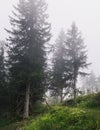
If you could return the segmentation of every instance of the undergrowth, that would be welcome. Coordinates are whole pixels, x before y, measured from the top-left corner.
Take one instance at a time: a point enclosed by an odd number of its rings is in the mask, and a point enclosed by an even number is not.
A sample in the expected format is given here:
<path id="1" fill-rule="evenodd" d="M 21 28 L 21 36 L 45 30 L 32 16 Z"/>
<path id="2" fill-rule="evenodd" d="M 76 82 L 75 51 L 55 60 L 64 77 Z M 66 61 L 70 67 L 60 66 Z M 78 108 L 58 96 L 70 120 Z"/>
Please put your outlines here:
<path id="1" fill-rule="evenodd" d="M 43 116 L 41 116 L 34 120 L 30 124 L 25 126 L 24 130 L 99 130 L 100 128 L 98 121 L 99 120 L 95 120 L 94 116 L 90 114 L 86 111 L 82 109 L 76 108 L 59 107 L 55 107 L 48 112 L 48 113 Z"/>

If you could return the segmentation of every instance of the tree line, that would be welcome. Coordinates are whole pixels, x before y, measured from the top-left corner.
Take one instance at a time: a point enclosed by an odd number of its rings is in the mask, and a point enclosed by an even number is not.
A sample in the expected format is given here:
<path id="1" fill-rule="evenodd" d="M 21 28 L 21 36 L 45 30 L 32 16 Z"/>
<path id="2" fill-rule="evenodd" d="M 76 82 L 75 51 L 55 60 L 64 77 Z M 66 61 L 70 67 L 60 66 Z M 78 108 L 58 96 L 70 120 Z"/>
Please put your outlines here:
<path id="1" fill-rule="evenodd" d="M 88 75 L 82 70 L 90 65 L 87 62 L 87 53 L 85 44 L 80 31 L 78 29 L 75 23 L 72 23 L 71 28 L 67 32 L 61 31 L 53 47 L 53 51 L 50 51 L 54 56 L 50 59 L 52 63 L 52 67 L 48 66 L 48 59 L 47 52 L 49 47 L 49 43 L 51 38 L 51 25 L 48 21 L 48 14 L 46 13 L 47 7 L 45 0 L 19 0 L 19 3 L 14 7 L 13 16 L 10 17 L 10 23 L 11 29 L 4 29 L 7 31 L 8 35 L 5 46 L 7 47 L 5 52 L 5 47 L 1 44 L 0 51 L 0 107 L 0 112 L 7 111 L 11 112 L 11 113 L 19 115 L 23 115 L 23 119 L 28 118 L 34 108 L 35 102 L 39 101 L 43 102 L 45 97 L 45 93 L 49 90 L 52 95 L 59 96 L 61 103 L 67 94 L 72 94 L 75 102 L 76 102 L 76 96 L 79 91 L 76 85 L 77 81 L 79 75 Z"/>

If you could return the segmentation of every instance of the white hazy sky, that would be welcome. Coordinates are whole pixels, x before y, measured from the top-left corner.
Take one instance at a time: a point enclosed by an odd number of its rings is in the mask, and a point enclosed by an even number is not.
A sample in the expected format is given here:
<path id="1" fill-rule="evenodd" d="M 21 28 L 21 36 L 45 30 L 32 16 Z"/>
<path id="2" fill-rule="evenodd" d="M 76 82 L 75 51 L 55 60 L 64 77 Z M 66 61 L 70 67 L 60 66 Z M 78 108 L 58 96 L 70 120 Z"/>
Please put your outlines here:
<path id="1" fill-rule="evenodd" d="M 100 74 L 100 35 L 100 0 L 46 0 L 48 3 L 48 12 L 50 17 L 50 21 L 52 24 L 52 32 L 55 38 L 62 27 L 63 28 L 66 30 L 69 28 L 73 21 L 75 21 L 79 29 L 82 33 L 84 40 L 85 44 L 87 45 L 88 55 L 89 59 L 87 60 L 92 63 L 91 67 L 89 68 L 92 69 L 96 74 Z M 12 9 L 13 11 L 12 4 L 14 4 L 19 0 L 0 0 L 0 40 L 4 40 L 7 35 L 5 31 L 4 32 L 4 27 L 7 28 L 9 28 L 9 20 L 8 15 L 12 15 L 11 14 Z"/>

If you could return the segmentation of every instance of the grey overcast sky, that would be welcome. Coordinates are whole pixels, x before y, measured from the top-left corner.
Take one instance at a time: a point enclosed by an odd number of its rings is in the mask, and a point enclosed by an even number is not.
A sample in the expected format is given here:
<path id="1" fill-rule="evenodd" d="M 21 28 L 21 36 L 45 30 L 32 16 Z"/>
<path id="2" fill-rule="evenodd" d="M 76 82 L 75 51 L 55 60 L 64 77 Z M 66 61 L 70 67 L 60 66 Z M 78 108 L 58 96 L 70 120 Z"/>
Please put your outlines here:
<path id="1" fill-rule="evenodd" d="M 63 28 L 66 30 L 69 28 L 73 21 L 75 21 L 79 29 L 82 33 L 84 40 L 85 44 L 87 45 L 88 55 L 89 59 L 87 60 L 92 63 L 91 67 L 89 68 L 92 69 L 98 76 L 100 73 L 100 34 L 100 0 L 46 0 L 48 4 L 48 12 L 50 17 L 49 19 L 52 24 L 52 33 L 55 38 L 62 27 Z M 9 28 L 9 20 L 8 15 L 11 15 L 11 12 L 13 9 L 12 5 L 19 1 L 17 0 L 0 0 L 0 40 L 4 40 L 7 35 L 5 31 L 4 32 L 4 28 Z"/>

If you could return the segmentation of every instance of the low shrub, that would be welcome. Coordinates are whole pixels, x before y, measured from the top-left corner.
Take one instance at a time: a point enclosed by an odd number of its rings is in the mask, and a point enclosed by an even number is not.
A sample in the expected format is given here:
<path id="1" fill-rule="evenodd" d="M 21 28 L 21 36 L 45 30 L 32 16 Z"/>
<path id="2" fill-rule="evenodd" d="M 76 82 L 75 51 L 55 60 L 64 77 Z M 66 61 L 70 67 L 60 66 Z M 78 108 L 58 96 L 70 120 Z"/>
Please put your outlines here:
<path id="1" fill-rule="evenodd" d="M 80 96 L 76 98 L 76 104 L 74 104 L 74 100 L 73 99 L 69 99 L 69 100 L 63 102 L 63 106 L 68 106 L 75 107 L 77 104 L 78 107 L 85 108 L 100 108 L 100 91 L 99 93 L 91 94 L 83 96 Z"/>
<path id="2" fill-rule="evenodd" d="M 80 107 L 84 108 L 82 107 L 87 108 L 100 108 L 100 92 L 95 94 L 90 94 L 82 97 L 78 97 L 76 101 L 77 101 L 77 106 Z"/>

